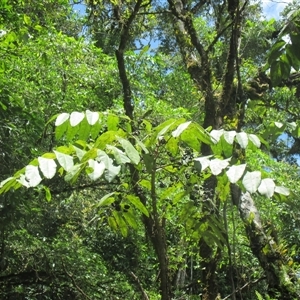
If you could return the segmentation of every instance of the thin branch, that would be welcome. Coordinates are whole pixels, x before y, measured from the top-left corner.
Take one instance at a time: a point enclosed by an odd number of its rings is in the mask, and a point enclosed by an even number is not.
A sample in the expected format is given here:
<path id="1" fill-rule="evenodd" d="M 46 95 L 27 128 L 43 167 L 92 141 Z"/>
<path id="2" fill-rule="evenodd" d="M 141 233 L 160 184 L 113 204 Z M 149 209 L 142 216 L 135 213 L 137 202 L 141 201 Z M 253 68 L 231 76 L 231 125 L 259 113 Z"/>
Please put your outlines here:
<path id="1" fill-rule="evenodd" d="M 62 265 L 64 270 L 66 274 L 71 280 L 74 286 L 79 292 L 82 296 L 83 295 L 86 299 L 91 300 L 93 299 L 91 298 L 83 292 L 83 290 L 77 285 L 75 280 L 73 276 L 67 271 L 64 263 L 62 259 L 61 262 L 62 260 Z"/>
<path id="2" fill-rule="evenodd" d="M 267 278 L 264 276 L 260 278 L 253 281 L 250 281 L 245 284 L 241 287 L 237 289 L 236 290 L 235 292 L 229 295 L 222 299 L 223 300 L 225 300 L 231 298 L 236 292 L 240 292 L 241 291 L 248 286 L 251 285 L 255 284 L 261 281 L 262 280 L 263 280 Z"/>
<path id="3" fill-rule="evenodd" d="M 147 294 L 143 288 L 139 279 L 132 271 L 130 273 L 131 275 L 137 283 L 141 292 L 143 296 L 143 300 L 150 300 Z"/>
<path id="4" fill-rule="evenodd" d="M 228 25 L 223 28 L 216 36 L 210 45 L 208 46 L 207 51 L 208 52 L 210 52 L 219 39 L 230 26 L 232 26 L 233 22 L 232 20 Z M 229 20 L 229 17 L 228 18 Z"/>
<path id="5" fill-rule="evenodd" d="M 136 14 L 138 15 L 155 15 L 164 14 L 168 14 L 172 13 L 168 10 L 163 10 L 165 11 L 160 11 L 144 12 L 140 12 Z"/>
<path id="6" fill-rule="evenodd" d="M 200 1 L 196 4 L 195 5 L 195 6 L 191 8 L 191 12 L 194 14 L 206 4 L 208 2 L 205 0 L 201 1 Z"/>
<path id="7" fill-rule="evenodd" d="M 59 190 L 50 190 L 51 194 L 55 195 L 60 194 L 65 192 L 69 192 L 81 190 L 91 188 L 97 188 L 100 186 L 103 188 L 100 190 L 105 190 L 104 186 L 110 185 L 108 186 L 115 185 L 119 185 L 119 183 L 113 183 L 99 182 L 97 183 L 85 184 L 77 186 L 69 186 L 63 189 Z"/>

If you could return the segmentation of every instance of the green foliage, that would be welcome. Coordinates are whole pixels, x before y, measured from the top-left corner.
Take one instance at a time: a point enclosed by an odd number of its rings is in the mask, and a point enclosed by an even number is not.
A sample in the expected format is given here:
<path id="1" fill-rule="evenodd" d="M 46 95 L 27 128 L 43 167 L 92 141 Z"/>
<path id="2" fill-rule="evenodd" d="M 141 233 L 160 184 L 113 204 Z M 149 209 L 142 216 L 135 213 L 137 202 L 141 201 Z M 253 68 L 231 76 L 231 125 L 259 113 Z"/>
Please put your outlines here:
<path id="1" fill-rule="evenodd" d="M 220 289 L 221 298 L 238 291 L 244 299 L 269 298 L 268 285 L 259 255 L 277 262 L 267 265 L 277 266 L 283 282 L 289 284 L 288 277 L 298 271 L 297 257 L 300 245 L 298 231 L 300 225 L 297 179 L 299 175 L 297 167 L 287 163 L 276 161 L 267 154 L 269 150 L 278 161 L 290 153 L 290 144 L 282 141 L 286 134 L 288 142 L 299 137 L 297 88 L 284 87 L 292 72 L 299 70 L 299 24 L 297 11 L 292 12 L 277 38 L 271 39 L 272 32 L 282 25 L 274 20 L 262 21 L 256 4 L 244 5 L 240 24 L 231 26 L 232 16 L 223 3 L 207 3 L 203 6 L 185 2 L 186 15 L 179 17 L 170 13 L 171 5 L 146 3 L 124 2 L 87 1 L 86 31 L 82 31 L 82 20 L 72 12 L 68 1 L 42 1 L 2 1 L 0 7 L 0 57 L 0 208 L 1 212 L 0 271 L 1 297 L 39 299 L 141 299 L 145 293 L 152 299 L 161 299 L 161 286 L 158 277 L 165 272 L 170 284 L 172 297 L 193 299 L 205 291 L 209 265 L 215 263 L 214 275 Z M 234 62 L 234 78 L 229 102 L 221 106 L 223 86 L 230 69 L 229 46 L 234 30 L 242 29 Z M 233 185 L 246 194 L 251 193 L 256 206 L 249 207 L 249 218 L 241 220 L 237 207 L 241 210 L 240 203 L 234 203 Z M 266 51 L 268 56 L 265 70 L 269 69 L 273 88 L 259 78 Z M 123 114 L 123 95 L 129 96 L 134 109 L 132 120 Z M 128 85 L 113 55 L 116 49 L 122 50 Z M 222 119 L 216 128 L 200 126 L 209 117 Z M 255 249 L 252 234 L 258 220 L 259 243 L 267 243 Z M 253 98 L 247 87 L 253 88 L 253 77 L 258 87 Z M 180 44 L 178 30 L 183 26 L 184 48 Z M 131 23 L 126 23 L 135 10 L 139 10 Z M 198 76 L 207 67 L 211 74 Z M 188 26 L 183 24 L 185 18 L 192 18 Z M 212 102 L 220 108 L 213 112 Z M 128 36 L 122 36 L 128 25 Z M 205 55 L 208 60 L 203 70 Z M 242 131 L 235 130 L 241 123 Z M 194 30 L 194 41 L 190 34 Z"/>

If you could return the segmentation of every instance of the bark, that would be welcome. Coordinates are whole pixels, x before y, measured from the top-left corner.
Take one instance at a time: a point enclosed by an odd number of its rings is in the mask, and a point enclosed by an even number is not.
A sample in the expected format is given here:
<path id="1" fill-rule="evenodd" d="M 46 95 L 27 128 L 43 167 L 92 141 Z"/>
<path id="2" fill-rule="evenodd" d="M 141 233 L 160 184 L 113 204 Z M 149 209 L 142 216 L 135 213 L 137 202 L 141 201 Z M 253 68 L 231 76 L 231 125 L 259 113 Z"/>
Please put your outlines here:
<path id="1" fill-rule="evenodd" d="M 280 299 L 299 299 L 300 296 L 294 291 L 293 282 L 297 282 L 297 277 L 293 274 L 286 274 L 284 267 L 286 258 L 280 252 L 277 246 L 276 239 L 274 236 L 267 236 L 264 231 L 259 213 L 255 205 L 254 201 L 249 192 L 244 193 L 235 185 L 231 186 L 233 204 L 237 206 L 242 220 L 243 220 L 245 228 L 250 244 L 251 251 L 257 258 L 265 273 L 266 279 L 268 286 L 268 292 L 269 296 L 278 298 L 278 293 L 280 293 Z"/>
<path id="2" fill-rule="evenodd" d="M 155 190 L 153 190 L 151 194 L 153 214 L 148 217 L 143 216 L 143 220 L 146 228 L 147 233 L 150 238 L 159 262 L 161 291 L 162 300 L 171 300 L 171 285 L 168 273 L 167 244 L 165 234 L 165 227 L 157 211 Z M 138 0 L 135 5 L 131 14 L 126 21 L 121 18 L 121 11 L 118 5 L 114 5 L 114 14 L 119 24 L 119 28 L 121 32 L 119 46 L 116 52 L 117 64 L 118 62 L 119 75 L 123 89 L 123 102 L 125 113 L 132 121 L 134 117 L 134 105 L 130 83 L 128 78 L 125 64 L 124 53 L 126 49 L 127 43 L 130 39 L 130 28 L 141 7 L 149 5 L 150 2 L 143 4 L 143 0 Z M 130 165 L 131 182 L 135 193 L 143 204 L 147 206 L 147 198 L 143 193 L 138 184 L 139 180 L 139 174 L 133 165 Z M 153 177 L 152 188 L 155 189 L 155 166 L 153 166 L 153 170 L 152 179 Z M 131 142 L 134 146 L 136 140 L 132 139 Z"/>
<path id="3" fill-rule="evenodd" d="M 210 64 L 207 51 L 198 39 L 198 35 L 193 24 L 192 15 L 185 13 L 183 1 L 178 0 L 168 0 L 171 11 L 174 17 L 174 30 L 177 42 L 180 49 L 182 58 L 192 79 L 199 90 L 204 92 L 205 110 L 205 114 L 204 127 L 211 126 L 218 129 L 220 120 L 217 115 L 217 107 L 218 103 L 214 97 L 212 86 L 212 78 Z M 217 264 L 219 257 L 214 255 L 214 250 L 202 237 L 199 241 L 199 252 L 202 259 L 201 265 L 202 273 L 201 279 L 202 287 L 202 299 L 216 299 L 218 292 L 216 277 Z M 209 215 L 214 208 L 213 202 L 215 197 L 216 180 L 214 176 L 205 181 L 204 186 L 205 193 L 204 198 L 205 205 L 203 205 L 203 211 L 204 215 Z M 203 143 L 201 151 L 204 156 L 210 154 L 210 147 Z M 192 53 L 189 43 L 193 45 L 197 52 L 197 56 Z M 199 10 L 207 1 L 199 2 L 202 4 L 197 7 Z"/>

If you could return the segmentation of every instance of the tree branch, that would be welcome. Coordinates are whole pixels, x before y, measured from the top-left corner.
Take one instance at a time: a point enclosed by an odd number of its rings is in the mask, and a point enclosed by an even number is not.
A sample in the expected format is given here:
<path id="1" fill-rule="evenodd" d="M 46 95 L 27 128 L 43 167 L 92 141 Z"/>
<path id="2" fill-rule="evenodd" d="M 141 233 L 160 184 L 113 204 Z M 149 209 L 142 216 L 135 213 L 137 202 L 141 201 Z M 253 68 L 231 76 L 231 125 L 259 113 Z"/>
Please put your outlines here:
<path id="1" fill-rule="evenodd" d="M 63 261 L 63 259 L 60 261 L 62 261 L 62 265 L 65 272 L 67 276 L 71 279 L 72 283 L 77 290 L 78 290 L 80 294 L 84 296 L 86 299 L 91 300 L 93 299 L 91 298 L 83 292 L 83 290 L 77 285 L 75 280 L 73 276 L 67 271 L 65 265 Z"/>
<path id="2" fill-rule="evenodd" d="M 150 300 L 147 294 L 143 288 L 139 279 L 132 271 L 130 273 L 131 275 L 137 283 L 141 292 L 143 296 L 143 300 Z"/>

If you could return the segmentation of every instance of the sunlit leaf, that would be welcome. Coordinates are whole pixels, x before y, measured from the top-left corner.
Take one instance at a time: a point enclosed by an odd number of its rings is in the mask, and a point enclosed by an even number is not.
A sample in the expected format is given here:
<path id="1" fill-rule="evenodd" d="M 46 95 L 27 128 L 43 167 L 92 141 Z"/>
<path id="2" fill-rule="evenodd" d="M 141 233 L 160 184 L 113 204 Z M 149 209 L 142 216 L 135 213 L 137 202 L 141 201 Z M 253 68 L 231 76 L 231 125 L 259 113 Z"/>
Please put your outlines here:
<path id="1" fill-rule="evenodd" d="M 133 163 L 137 165 L 140 161 L 140 157 L 138 152 L 131 143 L 127 140 L 120 137 L 117 138 L 121 145 L 125 151 L 126 154 Z"/>
<path id="2" fill-rule="evenodd" d="M 64 178 L 65 180 L 66 181 L 71 183 L 72 184 L 76 182 L 80 174 L 84 167 L 84 164 L 77 164 L 70 168 Z"/>
<path id="3" fill-rule="evenodd" d="M 127 195 L 126 198 L 140 211 L 148 217 L 149 215 L 148 211 L 144 205 L 140 200 L 139 198 L 133 195 Z"/>
<path id="4" fill-rule="evenodd" d="M 100 199 L 98 203 L 96 203 L 96 207 L 99 207 L 109 205 L 114 202 L 114 198 L 110 196 L 112 196 L 116 193 L 114 192 L 111 193 L 107 194 Z"/>
<path id="5" fill-rule="evenodd" d="M 269 198 L 273 196 L 275 189 L 275 184 L 273 180 L 269 178 L 264 178 L 266 179 L 262 179 L 261 182 L 260 186 L 258 188 L 258 192 L 263 195 L 267 196 Z"/>
<path id="6" fill-rule="evenodd" d="M 251 193 L 255 193 L 256 192 L 261 181 L 261 174 L 259 171 L 256 171 L 252 172 L 247 172 L 243 178 L 243 180 L 242 182 L 247 191 Z"/>
<path id="7" fill-rule="evenodd" d="M 212 159 L 214 160 L 210 160 L 209 164 L 211 171 L 213 175 L 219 175 L 223 170 L 224 169 L 229 165 L 229 163 L 227 159 L 226 160 L 216 159 Z"/>
<path id="8" fill-rule="evenodd" d="M 210 157 L 212 157 L 212 155 L 208 155 L 210 156 L 206 156 L 197 158 L 194 159 L 194 164 L 196 169 L 200 172 L 205 170 L 210 164 Z"/>
<path id="9" fill-rule="evenodd" d="M 38 157 L 39 167 L 41 171 L 46 178 L 50 179 L 54 177 L 56 173 L 56 170 L 57 166 L 54 160 L 52 159 L 45 158 L 41 157 Z"/>
<path id="10" fill-rule="evenodd" d="M 74 165 L 73 157 L 69 155 L 59 152 L 54 150 L 54 152 L 59 163 L 64 169 L 64 170 L 69 171 Z"/>
<path id="11" fill-rule="evenodd" d="M 275 186 L 275 190 L 273 190 L 277 193 L 281 194 L 285 196 L 288 196 L 290 194 L 290 190 L 287 188 L 283 186 Z"/>
<path id="12" fill-rule="evenodd" d="M 104 175 L 105 179 L 109 182 L 112 182 L 115 178 L 120 172 L 121 168 L 121 166 L 114 166 L 112 161 L 110 158 L 108 165 L 107 167 L 106 165 L 106 171 L 105 169 Z"/>
<path id="13" fill-rule="evenodd" d="M 122 150 L 121 150 L 116 147 L 109 145 L 107 145 L 107 149 L 111 151 L 112 151 L 113 154 L 117 163 L 120 164 L 130 163 L 131 161 Z"/>
<path id="14" fill-rule="evenodd" d="M 246 133 L 244 132 L 240 132 L 236 134 L 236 139 L 237 141 L 244 150 L 247 147 L 248 143 L 248 137 Z"/>
<path id="15" fill-rule="evenodd" d="M 224 133 L 224 130 L 223 129 L 219 130 L 215 130 L 215 129 L 211 131 L 210 134 L 212 140 L 214 144 L 218 143 L 221 137 Z"/>
<path id="16" fill-rule="evenodd" d="M 25 169 L 25 178 L 29 185 L 29 187 L 35 187 L 40 184 L 40 183 L 42 180 L 41 176 L 40 176 L 38 167 L 37 166 L 28 165 Z"/>
<path id="17" fill-rule="evenodd" d="M 191 121 L 188 122 L 187 122 L 180 124 L 177 128 L 177 129 L 172 132 L 172 136 L 175 138 L 181 135 L 181 134 L 191 123 Z"/>
<path id="18" fill-rule="evenodd" d="M 99 113 L 97 112 L 92 112 L 88 110 L 86 110 L 86 116 L 88 123 L 92 126 L 98 121 L 99 117 Z"/>
<path id="19" fill-rule="evenodd" d="M 234 165 L 229 168 L 226 172 L 228 178 L 231 183 L 235 183 L 241 178 L 244 173 L 246 166 L 246 164 L 241 164 L 236 166 Z"/>
<path id="20" fill-rule="evenodd" d="M 109 114 L 107 118 L 107 129 L 110 131 L 117 131 L 118 129 L 119 117 L 115 115 L 111 114 Z"/>
<path id="21" fill-rule="evenodd" d="M 72 112 L 70 116 L 70 125 L 73 127 L 77 126 L 80 122 L 84 119 L 85 115 L 83 112 Z"/>
<path id="22" fill-rule="evenodd" d="M 58 116 L 56 120 L 55 125 L 55 126 L 59 126 L 69 119 L 70 115 L 69 113 L 63 113 L 59 115 Z"/>
<path id="23" fill-rule="evenodd" d="M 257 136 L 253 134 L 249 134 L 248 137 L 251 142 L 258 148 L 260 148 L 261 144 L 261 142 Z"/>
<path id="24" fill-rule="evenodd" d="M 231 145 L 233 144 L 235 136 L 236 136 L 236 131 L 225 131 L 224 133 L 224 137 L 225 141 Z"/>
<path id="25" fill-rule="evenodd" d="M 89 178 L 94 181 L 101 177 L 104 172 L 105 168 L 105 165 L 103 161 L 102 161 L 99 163 L 96 161 L 92 159 L 89 159 L 88 161 L 89 167 L 93 168 L 94 171 L 93 172 L 88 174 Z"/>

